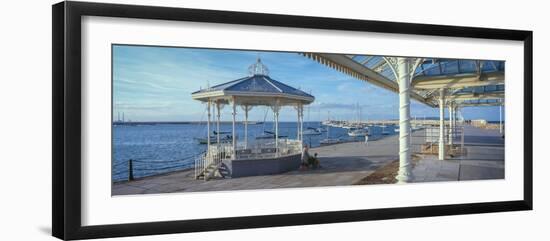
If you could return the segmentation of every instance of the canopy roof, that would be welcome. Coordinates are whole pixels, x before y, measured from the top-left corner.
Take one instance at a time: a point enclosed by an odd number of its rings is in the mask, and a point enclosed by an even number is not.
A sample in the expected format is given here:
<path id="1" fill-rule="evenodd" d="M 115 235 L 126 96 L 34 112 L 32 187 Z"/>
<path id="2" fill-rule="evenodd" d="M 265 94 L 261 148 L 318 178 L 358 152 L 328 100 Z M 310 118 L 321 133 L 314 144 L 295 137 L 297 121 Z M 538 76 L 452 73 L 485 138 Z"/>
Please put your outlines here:
<path id="1" fill-rule="evenodd" d="M 504 97 L 504 75 L 505 61 L 483 60 L 448 59 L 435 58 L 413 58 L 420 61 L 414 72 L 414 76 L 411 83 L 412 89 L 411 98 L 433 107 L 438 106 L 439 89 L 447 89 L 447 98 L 459 105 L 465 100 L 468 106 L 475 106 L 476 100 L 482 100 L 480 105 L 488 105 L 487 102 L 501 104 Z M 302 53 L 307 57 L 359 79 L 364 80 L 394 92 L 399 92 L 397 80 L 386 57 L 381 56 L 308 53 Z"/>
<path id="2" fill-rule="evenodd" d="M 315 97 L 301 90 L 297 89 L 275 80 L 269 77 L 267 69 L 262 63 L 259 58 L 256 63 L 249 68 L 252 75 L 197 91 L 192 93 L 192 98 L 203 102 L 212 101 L 219 101 L 227 103 L 233 100 L 240 105 L 273 105 L 277 102 L 281 105 L 287 105 L 308 104 L 313 102 Z"/>

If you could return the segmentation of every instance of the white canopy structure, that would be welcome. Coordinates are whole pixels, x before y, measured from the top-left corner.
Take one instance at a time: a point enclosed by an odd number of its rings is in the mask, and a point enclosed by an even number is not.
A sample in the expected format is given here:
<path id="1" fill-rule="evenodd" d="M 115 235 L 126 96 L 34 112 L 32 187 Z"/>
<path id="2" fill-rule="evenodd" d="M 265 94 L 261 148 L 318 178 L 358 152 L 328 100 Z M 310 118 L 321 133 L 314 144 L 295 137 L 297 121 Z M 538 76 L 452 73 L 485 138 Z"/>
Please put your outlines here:
<path id="1" fill-rule="evenodd" d="M 397 178 L 399 182 L 412 182 L 410 140 L 411 131 L 410 116 L 410 98 L 432 107 L 439 107 L 440 113 L 439 148 L 439 159 L 443 160 L 445 156 L 445 127 L 444 110 L 447 105 L 449 110 L 451 136 L 456 124 L 456 113 L 461 107 L 476 106 L 501 106 L 501 128 L 502 132 L 502 108 L 504 101 L 505 61 L 449 59 L 408 57 L 388 57 L 368 55 L 355 55 L 312 53 L 303 53 L 301 54 L 320 63 L 361 80 L 365 81 L 385 89 L 398 93 L 400 98 L 399 111 L 400 168 Z"/>

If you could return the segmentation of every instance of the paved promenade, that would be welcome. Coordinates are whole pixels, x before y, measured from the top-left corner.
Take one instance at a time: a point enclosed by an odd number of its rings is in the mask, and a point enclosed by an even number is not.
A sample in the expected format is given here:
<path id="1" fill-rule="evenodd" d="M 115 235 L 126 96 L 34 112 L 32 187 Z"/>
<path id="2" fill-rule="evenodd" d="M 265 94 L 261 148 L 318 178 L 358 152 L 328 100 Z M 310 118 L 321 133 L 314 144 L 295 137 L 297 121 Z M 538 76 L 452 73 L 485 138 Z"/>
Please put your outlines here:
<path id="1" fill-rule="evenodd" d="M 350 185 L 364 178 L 380 167 L 398 158 L 398 141 L 397 136 L 388 136 L 379 140 L 369 141 L 368 146 L 361 142 L 345 143 L 309 149 L 311 154 L 318 153 L 322 168 L 304 171 L 293 171 L 282 174 L 274 175 L 257 176 L 228 179 L 213 179 L 208 181 L 194 180 L 194 170 L 182 171 L 145 178 L 138 180 L 113 184 L 112 195 L 152 193 L 179 192 L 212 191 L 239 190 L 297 187 L 332 186 Z"/>
<path id="2" fill-rule="evenodd" d="M 413 174 L 416 182 L 445 181 L 461 181 L 491 179 L 504 179 L 504 140 L 496 129 L 481 129 L 465 125 L 464 130 L 465 134 L 464 145 L 467 151 L 467 155 L 448 159 L 443 161 L 438 160 L 436 156 L 424 156 L 414 169 Z"/>
<path id="3" fill-rule="evenodd" d="M 230 179 L 194 180 L 194 170 L 181 171 L 145 178 L 138 180 L 113 184 L 112 195 L 156 193 L 241 190 L 277 188 L 351 185 L 363 179 L 380 167 L 398 159 L 398 136 L 393 135 L 376 140 L 369 140 L 368 146 L 361 142 L 345 143 L 311 149 L 310 154 L 318 153 L 322 168 L 314 170 L 300 171 L 293 171 L 282 174 L 236 178 Z M 504 149 L 503 140 L 499 135 L 497 130 L 484 130 L 472 127 L 465 127 L 465 146 L 468 150 L 468 155 L 443 161 L 438 161 L 436 156 L 423 156 L 413 170 L 414 180 L 415 182 L 499 179 L 504 177 Z"/>

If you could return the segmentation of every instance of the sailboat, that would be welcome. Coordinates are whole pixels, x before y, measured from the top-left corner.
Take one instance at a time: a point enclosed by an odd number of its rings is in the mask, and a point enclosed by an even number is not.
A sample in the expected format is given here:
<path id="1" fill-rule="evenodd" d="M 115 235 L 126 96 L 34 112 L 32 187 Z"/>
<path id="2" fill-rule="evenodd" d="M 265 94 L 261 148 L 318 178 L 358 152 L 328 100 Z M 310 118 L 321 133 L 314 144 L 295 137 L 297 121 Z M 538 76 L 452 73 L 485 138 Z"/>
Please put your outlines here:
<path id="1" fill-rule="evenodd" d="M 220 143 L 227 143 L 232 142 L 232 138 L 231 132 L 219 132 L 220 136 Z M 214 131 L 213 130 L 213 135 L 211 135 L 209 136 L 211 145 L 212 144 L 216 144 L 217 142 L 217 136 L 218 132 Z M 195 138 L 199 143 L 200 144 L 206 144 L 208 143 L 208 139 L 206 138 Z"/>
<path id="2" fill-rule="evenodd" d="M 306 129 L 304 130 L 302 130 L 302 135 L 306 136 L 311 135 L 320 135 L 321 133 L 321 131 L 317 130 L 317 128 L 310 127 L 306 127 Z M 310 118 L 310 107 L 308 107 L 308 121 Z"/>
<path id="3" fill-rule="evenodd" d="M 368 130 L 364 128 L 353 128 L 355 129 L 350 129 L 348 132 L 348 136 L 353 137 L 363 137 L 368 135 Z"/>
<path id="4" fill-rule="evenodd" d="M 391 133 L 387 130 L 386 129 L 387 125 L 384 124 L 380 126 L 382 129 L 381 134 L 384 135 L 388 135 Z"/>
<path id="5" fill-rule="evenodd" d="M 326 138 L 320 141 L 320 145 L 325 145 L 336 144 L 341 142 L 340 139 L 331 139 L 330 136 L 330 125 L 327 125 L 326 130 Z M 328 113 L 328 119 L 327 123 L 331 123 L 330 120 L 330 110 Z"/>
<path id="6" fill-rule="evenodd" d="M 315 129 L 319 132 L 326 132 L 326 130 L 323 126 L 324 121 L 320 121 L 319 123 L 319 127 Z M 321 112 L 319 107 L 318 112 L 318 119 L 321 120 Z"/>
<path id="7" fill-rule="evenodd" d="M 275 139 L 275 135 L 276 136 L 274 132 L 270 131 L 264 131 L 264 133 L 263 134 L 256 137 L 256 139 Z M 278 138 L 287 138 L 287 136 L 285 135 L 279 135 Z"/>
<path id="8" fill-rule="evenodd" d="M 414 118 L 414 124 L 412 124 L 411 130 L 414 131 L 419 130 L 423 128 L 422 124 L 418 124 L 418 122 L 416 120 L 416 115 Z"/>
<path id="9" fill-rule="evenodd" d="M 302 131 L 302 135 L 320 135 L 322 134 L 321 131 L 318 130 L 318 128 L 308 127 L 307 126 L 306 130 Z"/>
<path id="10" fill-rule="evenodd" d="M 266 109 L 263 122 L 261 122 L 263 125 L 263 133 L 258 136 L 257 136 L 254 138 L 259 140 L 264 139 L 275 139 L 276 136 L 275 133 L 276 132 L 270 131 L 265 130 L 265 124 L 267 117 L 268 111 L 267 107 Z M 278 138 L 287 138 L 287 136 L 285 135 L 279 135 Z"/>
<path id="11" fill-rule="evenodd" d="M 355 127 L 350 128 L 348 132 L 348 136 L 353 137 L 363 137 L 368 135 L 368 129 L 363 127 L 361 124 L 361 113 L 358 103 L 357 106 L 358 116 L 356 125 L 353 126 Z"/>

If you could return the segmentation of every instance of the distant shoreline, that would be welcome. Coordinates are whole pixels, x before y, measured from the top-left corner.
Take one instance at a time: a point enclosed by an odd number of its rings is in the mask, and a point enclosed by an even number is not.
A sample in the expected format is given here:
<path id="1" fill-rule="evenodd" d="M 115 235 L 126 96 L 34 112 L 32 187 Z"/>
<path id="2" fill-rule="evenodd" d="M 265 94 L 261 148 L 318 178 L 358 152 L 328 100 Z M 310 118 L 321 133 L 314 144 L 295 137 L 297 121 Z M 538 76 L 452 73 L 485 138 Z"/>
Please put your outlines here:
<path id="1" fill-rule="evenodd" d="M 134 121 L 128 122 L 114 121 L 111 125 L 165 125 L 169 124 L 174 125 L 178 125 L 199 124 L 206 124 L 206 121 Z M 272 121 L 267 121 L 263 122 L 259 121 L 249 121 L 248 124 L 251 125 L 255 125 L 267 123 L 275 123 Z M 220 121 L 220 124 L 232 124 L 232 121 Z M 492 124 L 498 124 L 500 121 L 487 121 L 487 123 Z M 323 121 L 306 121 L 303 123 L 319 123 Z M 295 121 L 281 121 L 278 123 L 295 123 Z M 237 124 L 244 124 L 244 121 L 236 121 Z M 382 120 L 385 121 L 396 121 L 394 120 Z M 211 121 L 211 123 L 216 123 L 215 121 Z M 502 121 L 503 125 L 506 121 Z"/>
<path id="2" fill-rule="evenodd" d="M 143 121 L 121 122 L 115 121 L 111 123 L 114 125 L 153 125 L 174 124 L 205 124 L 208 122 L 204 121 Z M 261 122 L 257 121 L 249 121 L 248 124 L 251 125 L 256 125 L 266 123 L 275 123 L 272 121 Z M 220 124 L 232 124 L 232 121 L 220 121 Z M 295 123 L 295 121 L 279 121 L 279 123 Z M 312 123 L 310 122 L 318 123 L 322 121 L 320 121 L 306 121 L 303 123 Z M 242 121 L 237 121 L 235 123 L 239 124 L 243 124 L 246 122 Z M 216 121 L 211 121 L 210 124 L 214 123 L 215 125 Z"/>
<path id="3" fill-rule="evenodd" d="M 117 121 L 111 123 L 115 126 L 118 125 L 181 125 L 200 124 L 205 124 L 208 122 L 204 121 L 143 121 L 121 122 L 115 122 Z M 251 125 L 257 125 L 265 123 L 263 122 L 255 122 L 249 121 L 248 124 Z M 220 124 L 232 124 L 232 122 L 230 121 L 220 121 Z M 242 121 L 238 121 L 234 123 L 240 124 L 244 124 L 246 122 Z M 214 120 L 209 123 L 213 124 L 217 123 Z M 274 123 L 270 121 L 268 122 L 264 122 L 267 123 Z M 315 121 L 310 121 L 313 122 L 317 122 Z M 285 123 L 283 122 L 278 122 L 281 123 Z"/>

